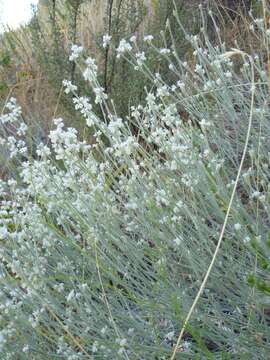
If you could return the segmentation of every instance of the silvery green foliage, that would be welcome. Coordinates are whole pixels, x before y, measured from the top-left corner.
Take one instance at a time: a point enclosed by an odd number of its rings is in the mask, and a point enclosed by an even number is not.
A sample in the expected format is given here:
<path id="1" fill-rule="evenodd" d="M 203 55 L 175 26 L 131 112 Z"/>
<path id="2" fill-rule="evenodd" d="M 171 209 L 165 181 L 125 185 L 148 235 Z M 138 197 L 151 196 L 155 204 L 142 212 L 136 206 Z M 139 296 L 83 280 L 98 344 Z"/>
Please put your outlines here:
<path id="1" fill-rule="evenodd" d="M 136 39 L 121 41 L 118 56 L 126 56 L 135 67 L 153 78 L 155 88 L 146 92 L 146 105 L 131 108 L 129 119 L 121 119 L 110 110 L 111 104 L 97 80 L 97 68 L 93 59 L 82 60 L 82 51 L 75 47 L 76 58 L 86 80 L 90 82 L 95 98 L 89 99 L 77 96 L 77 87 L 65 80 L 66 93 L 72 94 L 74 105 L 94 132 L 94 139 L 91 145 L 82 140 L 74 128 L 66 128 L 62 119 L 56 119 L 47 144 L 40 143 L 34 155 L 20 163 L 20 180 L 1 181 L 0 246 L 1 263 L 0 318 L 0 359 L 66 359 L 70 360 L 85 359 L 167 359 L 210 262 L 224 218 L 243 148 L 250 109 L 252 86 L 256 86 L 252 133 L 247 157 L 221 250 L 216 264 L 179 348 L 177 359 L 218 359 L 225 358 L 266 359 L 269 352 L 269 323 L 258 291 L 248 285 L 247 277 L 255 272 L 267 277 L 266 271 L 257 264 L 256 257 L 250 250 L 250 243 L 254 240 L 263 242 L 267 235 L 269 224 L 269 116 L 267 78 L 261 53 L 253 56 L 256 73 L 256 84 L 251 83 L 251 63 L 241 58 L 241 69 L 236 71 L 233 57 L 226 51 L 225 43 L 213 48 L 204 32 L 198 36 L 186 36 L 194 47 L 195 68 L 179 59 L 173 49 L 155 49 L 168 58 L 168 67 L 180 77 L 175 83 L 169 84 L 157 74 L 151 75 L 147 68 L 145 54 L 134 52 Z M 13 127 L 13 140 L 3 138 L 2 144 L 10 143 L 10 156 L 17 155 L 22 147 L 24 123 L 19 121 L 20 109 L 12 99 L 8 106 L 10 112 L 1 117 L 2 128 Z M 104 118 L 100 120 L 92 110 L 92 101 L 100 105 Z M 153 47 L 152 36 L 146 40 Z"/>

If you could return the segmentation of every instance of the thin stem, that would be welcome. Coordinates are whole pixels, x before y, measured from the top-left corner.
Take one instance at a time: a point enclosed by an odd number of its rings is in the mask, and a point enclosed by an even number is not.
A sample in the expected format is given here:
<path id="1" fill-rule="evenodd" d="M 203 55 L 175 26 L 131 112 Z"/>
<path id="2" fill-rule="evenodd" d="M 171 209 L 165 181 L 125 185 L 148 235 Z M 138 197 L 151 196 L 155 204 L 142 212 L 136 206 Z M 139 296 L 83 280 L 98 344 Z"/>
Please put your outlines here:
<path id="1" fill-rule="evenodd" d="M 202 294 L 204 290 L 209 277 L 216 260 L 224 235 L 229 216 L 232 206 L 234 198 L 239 181 L 243 165 L 246 155 L 249 141 L 250 137 L 252 121 L 254 104 L 255 91 L 254 78 L 254 64 L 252 58 L 247 54 L 241 51 L 237 51 L 230 53 L 230 56 L 237 54 L 242 54 L 243 57 L 246 56 L 248 57 L 251 64 L 252 73 L 251 98 L 251 104 L 249 118 L 248 128 L 243 152 L 237 175 L 231 196 L 226 214 L 217 245 L 210 264 L 199 289 L 186 318 L 175 345 L 170 360 L 174 360 L 177 352 L 185 330 L 193 313 Z"/>

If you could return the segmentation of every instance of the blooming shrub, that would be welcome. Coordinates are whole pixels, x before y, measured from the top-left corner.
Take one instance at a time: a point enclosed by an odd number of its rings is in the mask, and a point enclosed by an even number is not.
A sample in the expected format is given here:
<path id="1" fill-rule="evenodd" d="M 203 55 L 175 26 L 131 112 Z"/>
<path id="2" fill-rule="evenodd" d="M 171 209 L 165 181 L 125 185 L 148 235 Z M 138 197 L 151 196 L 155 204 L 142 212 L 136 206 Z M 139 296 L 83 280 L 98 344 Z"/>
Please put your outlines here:
<path id="1" fill-rule="evenodd" d="M 269 233 L 269 89 L 263 54 L 247 55 L 238 49 L 228 50 L 222 42 L 214 48 L 203 29 L 197 36 L 185 35 L 194 48 L 195 67 L 180 60 L 174 49 L 155 49 L 168 59 L 169 69 L 180 77 L 176 83 L 168 83 L 158 74 L 151 74 L 141 53 L 136 53 L 135 44 L 125 39 L 119 45 L 119 57 L 124 56 L 140 70 L 153 79 L 153 88 L 146 91 L 146 106 L 131 107 L 129 119 L 118 118 L 97 79 L 97 68 L 93 59 L 83 59 L 82 49 L 74 45 L 71 59 L 76 58 L 85 78 L 93 88 L 94 100 L 78 96 L 76 86 L 68 81 L 63 82 L 67 93 L 71 95 L 75 107 L 85 119 L 86 128 L 95 135 L 92 144 L 82 140 L 74 128 L 66 128 L 62 119 L 54 119 L 55 128 L 50 132 L 48 144 L 39 143 L 33 155 L 25 134 L 26 128 L 14 98 L 8 103 L 7 112 L 1 116 L 1 146 L 8 146 L 11 156 L 21 157 L 19 165 L 20 178 L 1 181 L 1 225 L 0 230 L 1 282 L 0 349 L 1 359 L 139 359 L 169 359 L 184 321 L 212 260 L 226 215 L 228 219 L 220 248 L 210 275 L 176 350 L 176 359 L 267 358 L 269 351 L 269 297 L 262 298 L 260 283 L 269 281 L 268 259 L 258 249 L 265 246 Z M 93 111 L 92 102 L 100 105 L 103 115 L 101 120 Z M 148 37 L 149 46 L 155 47 L 153 39 Z M 230 200 L 235 186 L 236 192 L 231 205 Z M 241 63 L 240 69 L 236 67 L 236 60 Z"/>

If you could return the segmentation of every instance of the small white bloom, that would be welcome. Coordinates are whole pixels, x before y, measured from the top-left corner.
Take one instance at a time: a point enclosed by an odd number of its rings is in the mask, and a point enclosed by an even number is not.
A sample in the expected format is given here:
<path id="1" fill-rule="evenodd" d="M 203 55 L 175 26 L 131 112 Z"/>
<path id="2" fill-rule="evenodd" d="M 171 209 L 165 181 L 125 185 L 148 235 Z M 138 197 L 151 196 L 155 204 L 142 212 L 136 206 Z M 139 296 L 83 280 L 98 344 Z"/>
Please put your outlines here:
<path id="1" fill-rule="evenodd" d="M 97 87 L 93 89 L 96 96 L 95 101 L 96 104 L 100 104 L 108 98 L 107 94 L 105 94 L 104 90 L 105 89 L 101 87 Z"/>
<path id="2" fill-rule="evenodd" d="M 163 97 L 171 95 L 169 93 L 168 87 L 166 84 L 157 88 L 157 96 L 159 97 Z"/>
<path id="3" fill-rule="evenodd" d="M 126 52 L 130 51 L 132 50 L 132 46 L 124 39 L 122 39 L 119 44 L 118 48 L 117 49 L 117 56 L 118 58 Z"/>
<path id="4" fill-rule="evenodd" d="M 139 207 L 138 206 L 135 202 L 129 202 L 131 203 L 127 203 L 126 206 L 127 209 L 135 210 Z"/>
<path id="5" fill-rule="evenodd" d="M 186 341 L 184 341 L 181 346 L 180 351 L 182 352 L 186 352 L 190 349 L 191 345 L 191 343 Z"/>
<path id="6" fill-rule="evenodd" d="M 117 134 L 119 131 L 123 126 L 123 122 L 121 118 L 116 118 L 115 120 L 111 120 L 109 124 L 108 123 L 108 128 L 111 133 L 113 134 Z"/>
<path id="7" fill-rule="evenodd" d="M 170 53 L 170 49 L 164 48 L 162 48 L 159 50 L 160 54 L 169 54 Z"/>
<path id="8" fill-rule="evenodd" d="M 146 42 L 150 42 L 154 39 L 153 35 L 147 35 L 145 36 L 144 37 L 144 41 Z"/>
<path id="9" fill-rule="evenodd" d="M 84 291 L 87 289 L 88 285 L 85 283 L 84 283 L 80 285 L 81 290 Z"/>
<path id="10" fill-rule="evenodd" d="M 261 195 L 260 191 L 255 191 L 251 194 L 251 198 L 257 198 Z"/>
<path id="11" fill-rule="evenodd" d="M 252 171 L 252 170 L 250 167 L 247 171 L 242 174 L 242 177 L 245 178 L 249 177 L 251 175 Z"/>
<path id="12" fill-rule="evenodd" d="M 182 91 L 185 87 L 185 83 L 180 81 L 177 81 L 177 85 Z"/>
<path id="13" fill-rule="evenodd" d="M 97 73 L 97 69 L 98 69 L 94 59 L 90 57 L 88 57 L 85 62 L 87 66 L 83 73 L 83 76 L 86 81 L 88 81 L 93 82 L 95 79 L 96 81 Z"/>
<path id="14" fill-rule="evenodd" d="M 177 170 L 177 166 L 178 168 L 177 163 L 175 160 L 172 160 L 170 164 L 170 169 L 173 171 Z"/>
<path id="15" fill-rule="evenodd" d="M 121 339 L 121 341 L 119 343 L 120 346 L 123 347 L 127 344 L 127 339 Z"/>
<path id="16" fill-rule="evenodd" d="M 129 328 L 128 331 L 128 335 L 132 335 L 134 332 L 134 328 Z"/>
<path id="17" fill-rule="evenodd" d="M 104 34 L 106 35 L 103 35 L 103 48 L 106 48 L 109 44 L 112 38 L 113 37 L 108 34 Z"/>
<path id="18" fill-rule="evenodd" d="M 96 341 L 95 340 L 92 346 L 92 352 L 95 353 L 98 351 L 98 342 Z"/>
<path id="19" fill-rule="evenodd" d="M 232 73 L 230 71 L 226 71 L 224 75 L 226 76 L 224 77 L 231 78 L 232 78 Z"/>
<path id="20" fill-rule="evenodd" d="M 249 243 L 251 239 L 249 238 L 251 237 L 247 236 L 244 238 L 244 243 Z"/>
<path id="21" fill-rule="evenodd" d="M 71 291 L 68 295 L 67 298 L 67 302 L 69 302 L 75 297 L 75 293 L 74 289 L 72 290 Z"/>
<path id="22" fill-rule="evenodd" d="M 170 341 L 174 338 L 175 332 L 173 331 L 170 332 L 165 335 L 165 338 L 169 340 Z"/>
<path id="23" fill-rule="evenodd" d="M 103 327 L 101 330 L 101 334 L 104 335 L 107 330 L 107 326 Z"/>
<path id="24" fill-rule="evenodd" d="M 7 238 L 8 234 L 8 231 L 6 227 L 5 226 L 1 226 L 0 229 L 0 239 L 2 240 L 6 238 Z"/>
<path id="25" fill-rule="evenodd" d="M 71 50 L 71 54 L 69 58 L 70 61 L 73 61 L 77 59 L 83 51 L 83 47 L 81 46 L 79 46 L 75 44 L 73 46 L 72 44 Z"/>
<path id="26" fill-rule="evenodd" d="M 18 127 L 17 134 L 20 136 L 25 135 L 27 131 L 28 128 L 26 124 L 25 123 L 21 123 L 19 129 Z"/>
<path id="27" fill-rule="evenodd" d="M 239 231 L 241 228 L 242 227 L 241 224 L 237 223 L 235 224 L 234 225 L 234 229 L 237 231 Z"/>
<path id="28" fill-rule="evenodd" d="M 253 20 L 255 21 L 253 22 L 257 25 L 259 26 L 257 27 L 263 28 L 264 23 L 264 19 L 262 18 L 257 18 Z"/>
<path id="29" fill-rule="evenodd" d="M 29 345 L 25 345 L 22 350 L 24 353 L 28 352 L 29 350 Z"/>
<path id="30" fill-rule="evenodd" d="M 196 65 L 194 70 L 197 74 L 198 73 L 204 74 L 205 71 L 204 70 L 202 66 L 203 65 L 197 64 Z"/>
<path id="31" fill-rule="evenodd" d="M 135 55 L 137 59 L 137 63 L 140 68 L 143 64 L 143 63 L 146 59 L 145 53 L 143 52 L 138 52 L 140 53 L 136 53 L 136 55 Z"/>
<path id="32" fill-rule="evenodd" d="M 207 127 L 211 126 L 211 123 L 209 121 L 205 121 L 207 120 L 203 118 L 200 122 L 200 126 L 204 128 Z"/>
<path id="33" fill-rule="evenodd" d="M 181 238 L 178 237 L 176 238 L 172 241 L 176 244 L 175 245 L 179 246 L 180 245 L 182 241 Z"/>
<path id="34" fill-rule="evenodd" d="M 77 86 L 72 84 L 71 81 L 65 80 L 62 81 L 63 85 L 65 88 L 64 92 L 67 94 L 71 93 L 69 92 L 75 93 L 73 92 L 77 91 Z"/>

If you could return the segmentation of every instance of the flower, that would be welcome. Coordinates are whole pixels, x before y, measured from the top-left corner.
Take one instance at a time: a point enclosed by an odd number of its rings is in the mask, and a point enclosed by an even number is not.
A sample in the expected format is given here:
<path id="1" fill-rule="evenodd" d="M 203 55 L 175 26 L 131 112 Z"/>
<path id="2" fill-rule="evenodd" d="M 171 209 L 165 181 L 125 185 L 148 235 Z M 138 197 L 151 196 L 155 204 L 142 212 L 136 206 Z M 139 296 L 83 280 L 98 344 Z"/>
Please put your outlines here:
<path id="1" fill-rule="evenodd" d="M 71 54 L 69 58 L 70 61 L 72 61 L 76 60 L 83 51 L 83 47 L 81 46 L 79 46 L 75 44 L 73 44 L 71 48 L 72 53 Z"/>
<path id="2" fill-rule="evenodd" d="M 237 231 L 239 231 L 241 228 L 242 227 L 241 224 L 237 223 L 235 224 L 234 225 L 234 229 Z"/>
<path id="3" fill-rule="evenodd" d="M 173 331 L 170 332 L 165 335 L 165 338 L 169 340 L 170 341 L 174 338 L 175 332 Z"/>
<path id="4" fill-rule="evenodd" d="M 6 227 L 1 226 L 0 229 L 0 238 L 1 240 L 5 239 L 8 235 L 8 231 Z"/>
<path id="5" fill-rule="evenodd" d="M 123 122 L 121 118 L 116 118 L 115 120 L 111 120 L 109 124 L 108 123 L 108 127 L 109 131 L 113 134 L 116 134 L 119 130 L 120 129 L 123 127 Z"/>
<path id="6" fill-rule="evenodd" d="M 182 91 L 185 87 L 185 83 L 181 81 L 177 81 L 177 85 Z"/>
<path id="7" fill-rule="evenodd" d="M 85 62 L 87 66 L 83 73 L 83 76 L 86 81 L 90 81 L 91 82 L 95 80 L 97 76 L 97 66 L 94 59 L 90 57 L 88 57 Z"/>
<path id="8" fill-rule="evenodd" d="M 119 341 L 119 345 L 122 347 L 124 347 L 127 343 L 127 339 L 122 339 Z"/>
<path id="9" fill-rule="evenodd" d="M 122 39 L 119 44 L 118 48 L 117 49 L 117 58 L 118 58 L 126 52 L 130 51 L 132 50 L 132 46 L 124 39 Z"/>
<path id="10" fill-rule="evenodd" d="M 150 42 L 154 39 L 153 35 L 148 35 L 144 36 L 144 39 L 142 39 L 146 42 Z"/>
<path id="11" fill-rule="evenodd" d="M 103 48 L 109 47 L 108 46 L 112 38 L 112 36 L 108 34 L 104 34 L 106 35 L 103 35 L 103 46 L 102 44 Z"/>
<path id="12" fill-rule="evenodd" d="M 96 104 L 101 104 L 105 99 L 106 101 L 108 97 L 107 95 L 104 91 L 104 88 L 100 87 L 97 87 L 93 89 L 96 96 L 95 101 Z"/>
<path id="13" fill-rule="evenodd" d="M 137 63 L 140 68 L 143 64 L 143 63 L 146 59 L 145 53 L 143 52 L 137 52 L 139 53 L 135 53 L 137 54 L 135 55 L 137 59 Z"/>
<path id="14" fill-rule="evenodd" d="M 72 290 L 71 291 L 68 295 L 66 299 L 67 299 L 67 302 L 69 302 L 75 297 L 75 293 L 74 289 Z"/>
<path id="15" fill-rule="evenodd" d="M 211 126 L 211 123 L 205 119 L 204 118 L 199 122 L 201 127 L 207 127 Z"/>
<path id="16" fill-rule="evenodd" d="M 160 54 L 169 54 L 170 53 L 170 49 L 164 48 L 162 48 L 159 50 Z"/>
<path id="17" fill-rule="evenodd" d="M 72 84 L 71 81 L 65 80 L 62 81 L 63 85 L 65 88 L 64 92 L 67 94 L 71 93 L 69 92 L 73 92 L 77 91 L 77 86 Z"/>
<path id="18" fill-rule="evenodd" d="M 178 237 L 173 240 L 173 242 L 176 244 L 174 245 L 178 245 L 177 246 L 181 244 L 182 240 L 182 239 Z"/>

